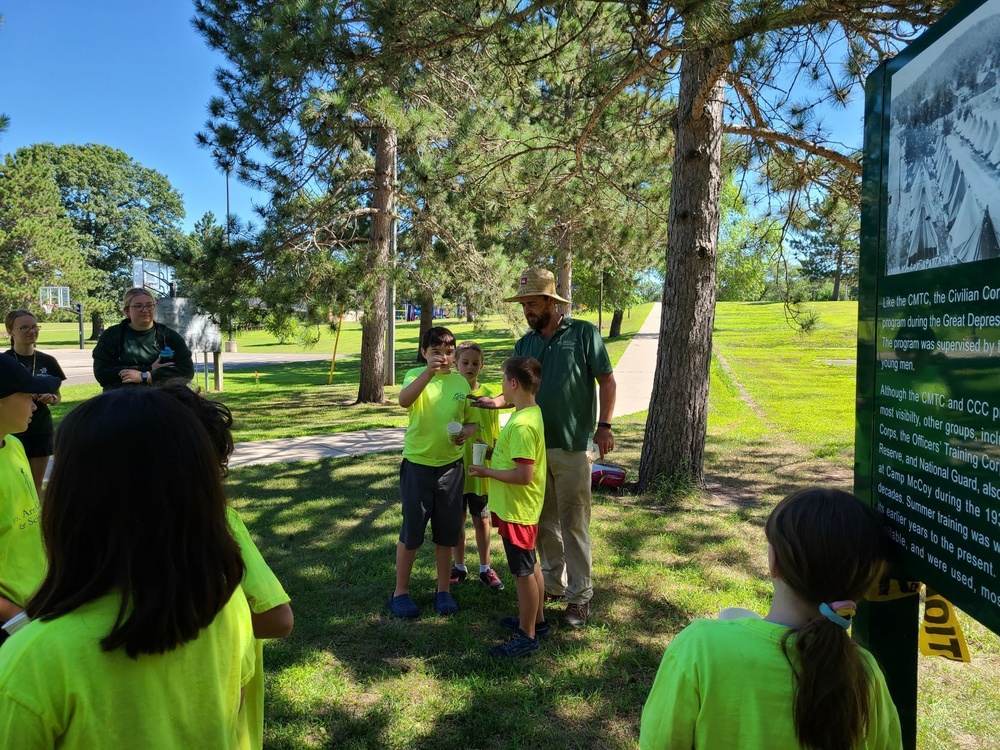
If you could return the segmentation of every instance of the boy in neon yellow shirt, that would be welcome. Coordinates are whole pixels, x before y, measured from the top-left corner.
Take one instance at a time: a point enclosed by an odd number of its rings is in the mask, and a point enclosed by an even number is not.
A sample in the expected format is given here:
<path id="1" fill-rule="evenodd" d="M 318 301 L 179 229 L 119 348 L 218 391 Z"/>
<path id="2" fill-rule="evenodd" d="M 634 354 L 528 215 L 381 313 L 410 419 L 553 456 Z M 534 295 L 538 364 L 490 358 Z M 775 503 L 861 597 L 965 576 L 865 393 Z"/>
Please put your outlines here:
<path id="1" fill-rule="evenodd" d="M 13 357 L 0 355 L 0 627 L 22 614 L 25 603 L 41 582 L 46 570 L 46 560 L 40 531 L 40 506 L 29 463 L 21 443 L 13 434 L 26 431 L 36 407 L 35 398 L 41 394 L 54 394 L 59 390 L 60 379 L 50 376 L 35 376 Z M 0 644 L 8 637 L 8 629 L 0 631 Z M 11 623 L 11 633 L 15 624 Z"/>
<path id="2" fill-rule="evenodd" d="M 550 630 L 544 619 L 544 580 L 536 558 L 535 545 L 545 492 L 546 461 L 543 419 L 534 398 L 541 379 L 541 364 L 532 357 L 512 357 L 504 363 L 503 396 L 507 404 L 513 404 L 516 410 L 501 432 L 491 454 L 492 466 L 469 466 L 470 475 L 490 478 L 489 498 L 494 520 L 504 545 L 509 567 L 516 580 L 519 617 L 503 618 L 501 625 L 515 632 L 508 642 L 487 650 L 492 657 L 503 659 L 524 656 L 539 651 L 539 637 Z"/>
<path id="3" fill-rule="evenodd" d="M 460 543 L 454 549 L 454 562 L 450 574 L 450 582 L 454 584 L 463 581 L 469 573 L 465 565 L 465 513 L 469 513 L 472 517 L 479 560 L 479 579 L 494 591 L 501 592 L 505 586 L 490 565 L 490 537 L 488 495 L 488 480 L 467 474 L 463 491 L 463 512 Z M 467 341 L 458 345 L 456 352 L 456 368 L 469 384 L 472 397 L 492 397 L 498 395 L 494 387 L 478 383 L 478 377 L 484 365 L 484 353 L 482 347 L 474 341 Z M 481 442 L 492 449 L 499 432 L 499 420 L 497 410 L 473 409 L 473 415 L 479 426 L 473 440 L 466 441 L 465 458 L 466 467 L 473 465 L 473 445 Z"/>
<path id="4" fill-rule="evenodd" d="M 410 597 L 410 578 L 417 550 L 423 542 L 427 524 L 431 524 L 437 575 L 437 592 L 434 596 L 434 607 L 440 614 L 449 615 L 459 610 L 450 592 L 450 569 L 452 550 L 460 538 L 462 515 L 462 491 L 464 483 L 463 445 L 478 429 L 469 400 L 470 390 L 466 379 L 450 370 L 455 356 L 455 337 L 446 327 L 431 327 L 421 337 L 421 352 L 427 362 L 426 368 L 414 368 L 406 373 L 399 396 L 399 405 L 409 410 L 409 422 L 404 439 L 403 459 L 400 471 L 400 494 L 402 510 L 402 525 L 396 552 L 396 578 L 394 591 L 387 599 L 388 608 L 396 617 L 411 618 L 419 616 L 420 610 Z M 453 438 L 446 428 L 451 422 L 460 423 L 461 429 Z"/>

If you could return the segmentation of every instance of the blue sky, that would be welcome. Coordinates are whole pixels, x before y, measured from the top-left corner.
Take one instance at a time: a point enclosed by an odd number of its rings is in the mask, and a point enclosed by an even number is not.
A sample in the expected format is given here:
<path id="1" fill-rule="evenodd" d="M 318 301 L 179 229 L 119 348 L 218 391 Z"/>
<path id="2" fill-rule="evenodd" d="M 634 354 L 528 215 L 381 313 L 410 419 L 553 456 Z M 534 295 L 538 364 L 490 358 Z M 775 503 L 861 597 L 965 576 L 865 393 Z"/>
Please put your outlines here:
<path id="1" fill-rule="evenodd" d="M 226 212 L 225 176 L 214 167 L 209 151 L 196 146 L 195 135 L 207 118 L 207 102 L 216 92 L 213 74 L 222 61 L 192 28 L 193 3 L 184 0 L 19 0 L 0 5 L 4 21 L 0 29 L 0 110 L 11 118 L 10 128 L 0 136 L 0 155 L 34 143 L 100 143 L 123 150 L 138 162 L 165 174 L 184 197 L 187 216 L 184 223 L 187 230 L 208 210 L 221 221 Z M 253 192 L 230 179 L 230 209 L 243 220 L 250 219 Z"/>
<path id="2" fill-rule="evenodd" d="M 225 177 L 214 167 L 209 152 L 196 146 L 195 135 L 207 118 L 207 102 L 216 92 L 213 75 L 222 58 L 209 49 L 191 25 L 193 2 L 186 0 L 19 0 L 0 5 L 5 24 L 0 28 L 0 111 L 12 117 L 9 130 L 0 137 L 0 155 L 34 143 L 100 143 L 121 149 L 142 164 L 165 174 L 184 197 L 187 230 L 208 210 L 220 220 L 226 214 Z M 825 123 L 845 145 L 860 147 L 863 94 L 858 90 L 850 109 L 824 112 Z M 252 219 L 252 201 L 263 202 L 264 196 L 238 184 L 234 178 L 230 182 L 231 210 L 243 220 Z"/>

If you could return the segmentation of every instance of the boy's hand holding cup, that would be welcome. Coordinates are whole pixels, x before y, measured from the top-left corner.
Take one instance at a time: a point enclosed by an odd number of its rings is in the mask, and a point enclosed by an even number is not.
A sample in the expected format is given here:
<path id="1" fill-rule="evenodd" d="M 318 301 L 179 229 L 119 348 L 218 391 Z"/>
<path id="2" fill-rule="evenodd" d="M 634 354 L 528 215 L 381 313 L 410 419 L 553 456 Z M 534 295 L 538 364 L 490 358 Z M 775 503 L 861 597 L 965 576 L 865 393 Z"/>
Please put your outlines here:
<path id="1" fill-rule="evenodd" d="M 488 447 L 485 443 L 478 442 L 473 444 L 473 449 L 472 453 L 473 463 L 474 466 L 484 466 Z"/>
<path id="2" fill-rule="evenodd" d="M 446 429 L 449 435 L 451 442 L 458 444 L 463 430 L 463 426 L 460 422 L 452 421 L 446 424 Z"/>

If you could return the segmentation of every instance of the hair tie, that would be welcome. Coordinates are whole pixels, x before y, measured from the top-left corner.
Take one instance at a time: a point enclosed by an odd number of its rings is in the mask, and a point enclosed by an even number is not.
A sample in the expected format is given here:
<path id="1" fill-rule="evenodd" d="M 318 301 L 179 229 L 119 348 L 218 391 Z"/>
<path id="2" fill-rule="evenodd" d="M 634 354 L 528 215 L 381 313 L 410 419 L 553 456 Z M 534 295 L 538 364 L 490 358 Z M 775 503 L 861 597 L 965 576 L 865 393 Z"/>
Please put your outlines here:
<path id="1" fill-rule="evenodd" d="M 845 629 L 849 629 L 851 625 L 851 619 L 856 612 L 857 606 L 855 602 L 850 600 L 845 600 L 820 604 L 819 611 L 824 617 Z"/>

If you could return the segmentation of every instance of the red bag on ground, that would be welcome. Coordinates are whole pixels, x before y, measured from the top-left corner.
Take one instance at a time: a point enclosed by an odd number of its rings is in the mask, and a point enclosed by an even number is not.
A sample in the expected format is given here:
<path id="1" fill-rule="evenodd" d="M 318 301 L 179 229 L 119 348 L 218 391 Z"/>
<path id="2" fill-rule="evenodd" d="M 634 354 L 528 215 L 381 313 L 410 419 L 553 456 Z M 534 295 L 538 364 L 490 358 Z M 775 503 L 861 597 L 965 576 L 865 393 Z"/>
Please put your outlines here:
<path id="1" fill-rule="evenodd" d="M 626 473 L 626 469 L 620 465 L 610 464 L 594 463 L 592 466 L 592 487 L 606 487 L 614 489 L 621 489 L 625 483 Z"/>

